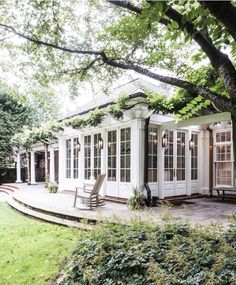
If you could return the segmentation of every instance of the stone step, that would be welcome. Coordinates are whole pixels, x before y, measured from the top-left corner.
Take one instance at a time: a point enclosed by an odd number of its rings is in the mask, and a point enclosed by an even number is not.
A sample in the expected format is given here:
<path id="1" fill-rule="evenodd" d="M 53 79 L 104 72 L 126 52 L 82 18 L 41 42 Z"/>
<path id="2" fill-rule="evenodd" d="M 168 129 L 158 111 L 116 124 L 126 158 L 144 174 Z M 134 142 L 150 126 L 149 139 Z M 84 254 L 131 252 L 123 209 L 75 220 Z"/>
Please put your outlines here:
<path id="1" fill-rule="evenodd" d="M 84 217 L 84 215 L 80 216 L 74 215 L 73 213 L 69 213 L 65 210 L 60 209 L 56 209 L 51 207 L 39 205 L 34 204 L 29 202 L 30 201 L 26 202 L 21 196 L 13 194 L 12 195 L 14 200 L 18 203 L 22 205 L 27 208 L 31 209 L 38 212 L 42 212 L 48 215 L 50 215 L 62 218 L 67 220 L 78 221 L 76 222 L 81 222 L 81 220 L 85 220 L 89 223 L 91 224 L 95 224 L 97 223 L 97 219 L 93 218 Z M 89 210 L 91 209 L 85 206 L 83 208 L 79 208 L 79 209 L 84 210 Z"/>
<path id="2" fill-rule="evenodd" d="M 0 186 L 0 192 L 2 192 L 8 194 L 8 195 L 12 193 L 12 191 Z"/>
<path id="3" fill-rule="evenodd" d="M 11 196 L 13 195 L 9 195 L 7 202 L 11 207 L 24 214 L 41 220 L 52 223 L 65 226 L 79 228 L 83 230 L 91 230 L 95 227 L 94 226 L 80 222 L 72 220 L 65 219 L 60 217 L 52 216 L 54 215 L 49 215 L 45 213 L 36 211 L 23 205 L 22 203 L 16 202 L 18 201 Z"/>
<path id="4" fill-rule="evenodd" d="M 8 186 L 2 185 L 0 185 L 0 189 L 6 190 L 9 191 L 13 192 L 17 189 L 12 188 Z"/>
<path id="5" fill-rule="evenodd" d="M 16 190 L 19 190 L 19 187 L 16 186 L 11 184 L 5 184 L 5 183 L 0 186 L 3 186 L 9 187 Z"/>

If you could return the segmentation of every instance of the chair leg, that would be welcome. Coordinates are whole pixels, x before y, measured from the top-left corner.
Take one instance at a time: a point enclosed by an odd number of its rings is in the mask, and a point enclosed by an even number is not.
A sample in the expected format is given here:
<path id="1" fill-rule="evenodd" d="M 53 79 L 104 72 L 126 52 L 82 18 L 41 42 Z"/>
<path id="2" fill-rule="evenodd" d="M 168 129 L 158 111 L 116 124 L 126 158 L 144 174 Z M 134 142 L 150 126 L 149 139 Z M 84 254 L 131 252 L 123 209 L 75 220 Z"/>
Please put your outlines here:
<path id="1" fill-rule="evenodd" d="M 74 200 L 74 205 L 72 206 L 76 207 L 76 203 L 77 199 L 78 188 L 76 186 L 76 190 Z"/>

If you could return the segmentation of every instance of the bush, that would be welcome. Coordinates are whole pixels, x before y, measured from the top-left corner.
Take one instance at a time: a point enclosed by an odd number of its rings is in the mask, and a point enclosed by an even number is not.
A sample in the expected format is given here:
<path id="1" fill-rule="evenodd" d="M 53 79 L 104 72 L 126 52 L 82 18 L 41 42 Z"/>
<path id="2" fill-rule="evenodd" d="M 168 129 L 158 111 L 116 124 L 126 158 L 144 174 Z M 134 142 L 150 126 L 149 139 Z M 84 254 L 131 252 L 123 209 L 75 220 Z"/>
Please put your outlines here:
<path id="1" fill-rule="evenodd" d="M 145 207 L 145 198 L 142 192 L 142 190 L 137 187 L 136 187 L 134 188 L 133 189 L 133 195 L 129 197 L 128 201 L 127 202 L 128 207 L 132 210 L 136 210 L 141 209 Z"/>
<path id="2" fill-rule="evenodd" d="M 162 285 L 171 284 L 198 285 L 202 284 L 213 285 L 225 285 L 236 284 L 236 227 L 231 227 L 226 233 L 218 233 L 213 228 L 210 230 L 206 228 L 196 229 L 191 228 L 187 225 L 183 225 L 169 224 L 161 228 L 142 224 L 134 224 L 130 226 L 124 225 L 106 225 L 97 230 L 92 233 L 87 233 L 80 239 L 72 261 L 67 269 L 65 278 L 60 284 L 67 285 L 72 284 L 95 285 L 115 285 L 119 284 L 140 285 Z"/>
<path id="3" fill-rule="evenodd" d="M 51 193 L 56 193 L 58 190 L 58 184 L 55 182 L 51 182 L 47 181 L 46 183 L 45 181 L 45 188 Z"/>

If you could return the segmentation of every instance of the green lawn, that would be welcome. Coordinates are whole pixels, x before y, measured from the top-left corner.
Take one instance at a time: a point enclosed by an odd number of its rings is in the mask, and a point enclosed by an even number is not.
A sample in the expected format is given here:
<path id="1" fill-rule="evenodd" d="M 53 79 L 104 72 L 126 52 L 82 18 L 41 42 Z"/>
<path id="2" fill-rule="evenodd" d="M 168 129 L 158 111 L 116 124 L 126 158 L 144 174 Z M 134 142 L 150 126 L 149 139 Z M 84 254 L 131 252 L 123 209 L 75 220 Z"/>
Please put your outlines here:
<path id="1" fill-rule="evenodd" d="M 75 249 L 78 238 L 81 234 L 81 231 L 74 229 L 54 225 L 38 221 L 24 216 L 11 209 L 6 203 L 0 202 L 0 285 L 25 285 L 32 284 L 36 285 L 47 284 L 52 284 L 51 282 L 58 274 L 66 262 L 68 257 L 70 258 L 73 250 Z"/>

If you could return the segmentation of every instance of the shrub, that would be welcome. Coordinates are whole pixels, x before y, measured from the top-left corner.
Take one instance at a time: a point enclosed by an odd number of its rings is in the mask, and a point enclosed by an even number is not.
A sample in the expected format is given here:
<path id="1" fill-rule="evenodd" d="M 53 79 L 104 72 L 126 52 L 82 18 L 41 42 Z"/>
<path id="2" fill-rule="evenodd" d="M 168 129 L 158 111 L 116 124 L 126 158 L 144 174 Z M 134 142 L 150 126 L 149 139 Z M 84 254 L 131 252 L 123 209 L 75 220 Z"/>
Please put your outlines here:
<path id="1" fill-rule="evenodd" d="M 56 193 L 58 190 L 58 184 L 55 182 L 46 181 L 45 184 L 45 188 L 51 193 Z"/>
<path id="2" fill-rule="evenodd" d="M 134 188 L 133 189 L 133 195 L 129 197 L 128 201 L 127 202 L 128 207 L 132 210 L 136 210 L 141 209 L 145 207 L 145 198 L 143 194 L 141 189 L 137 187 L 136 187 Z"/>
<path id="3" fill-rule="evenodd" d="M 236 284 L 236 241 L 236 227 L 232 227 L 224 233 L 216 232 L 213 226 L 211 230 L 207 228 L 194 229 L 187 225 L 169 224 L 161 228 L 159 227 L 139 223 L 130 225 L 106 225 L 91 233 L 87 233 L 80 239 L 72 261 L 68 266 L 65 277 L 60 284 L 67 285 L 73 284 L 94 285 L 114 285 L 118 284 L 141 285 L 164 285 L 168 284 L 201 285 L 219 284 L 224 285 Z"/>

